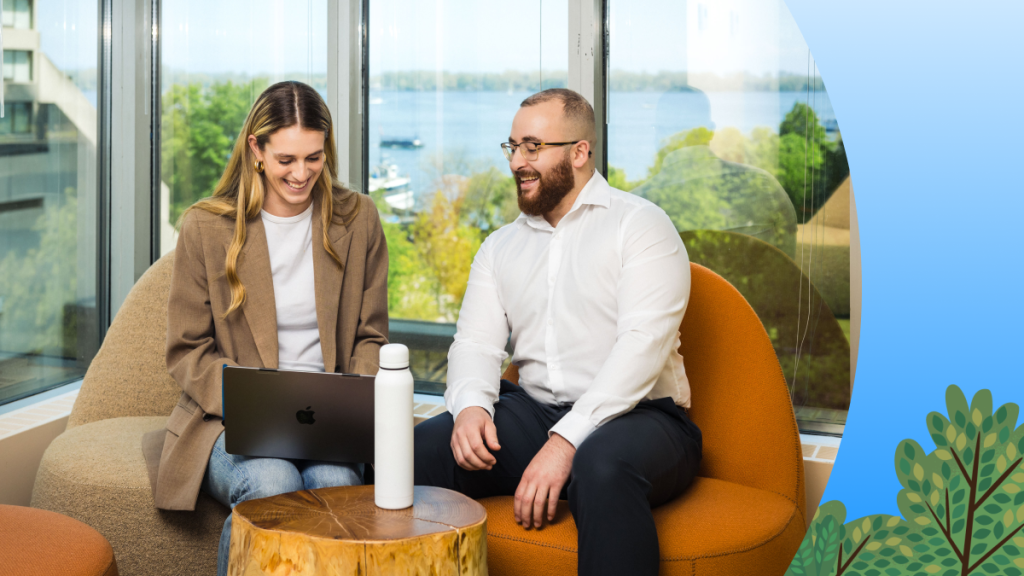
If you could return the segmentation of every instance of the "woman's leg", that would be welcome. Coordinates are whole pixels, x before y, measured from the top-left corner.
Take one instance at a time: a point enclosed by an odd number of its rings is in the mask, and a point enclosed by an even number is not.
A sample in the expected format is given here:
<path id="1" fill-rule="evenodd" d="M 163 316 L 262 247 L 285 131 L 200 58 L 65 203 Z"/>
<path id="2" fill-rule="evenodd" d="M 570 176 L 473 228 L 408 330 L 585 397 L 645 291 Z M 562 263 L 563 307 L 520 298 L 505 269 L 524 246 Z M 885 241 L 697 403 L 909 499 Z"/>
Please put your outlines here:
<path id="1" fill-rule="evenodd" d="M 232 509 L 240 502 L 258 498 L 262 498 L 303 489 L 303 480 L 296 466 L 287 460 L 271 458 L 254 458 L 229 454 L 224 450 L 224 434 L 222 433 L 214 446 L 203 482 L 202 488 L 216 500 Z M 228 564 L 232 516 L 229 515 L 223 527 L 218 552 L 218 576 L 226 576 Z"/>
<path id="2" fill-rule="evenodd" d="M 363 464 L 347 464 L 317 461 L 296 461 L 295 463 L 300 472 L 305 489 L 309 490 L 313 489 L 340 486 L 348 486 L 361 485 L 363 481 Z"/>

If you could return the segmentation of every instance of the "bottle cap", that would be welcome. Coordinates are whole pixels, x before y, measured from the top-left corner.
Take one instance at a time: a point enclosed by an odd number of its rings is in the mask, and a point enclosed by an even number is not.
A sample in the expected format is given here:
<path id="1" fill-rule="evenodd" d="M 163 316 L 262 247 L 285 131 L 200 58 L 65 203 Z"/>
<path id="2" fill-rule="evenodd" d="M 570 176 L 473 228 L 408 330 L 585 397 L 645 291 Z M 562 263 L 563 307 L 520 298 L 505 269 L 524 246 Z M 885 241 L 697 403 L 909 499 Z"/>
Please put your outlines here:
<path id="1" fill-rule="evenodd" d="M 407 347 L 402 344 L 387 344 L 380 348 L 380 367 L 388 369 L 403 369 L 409 367 L 409 352 Z"/>

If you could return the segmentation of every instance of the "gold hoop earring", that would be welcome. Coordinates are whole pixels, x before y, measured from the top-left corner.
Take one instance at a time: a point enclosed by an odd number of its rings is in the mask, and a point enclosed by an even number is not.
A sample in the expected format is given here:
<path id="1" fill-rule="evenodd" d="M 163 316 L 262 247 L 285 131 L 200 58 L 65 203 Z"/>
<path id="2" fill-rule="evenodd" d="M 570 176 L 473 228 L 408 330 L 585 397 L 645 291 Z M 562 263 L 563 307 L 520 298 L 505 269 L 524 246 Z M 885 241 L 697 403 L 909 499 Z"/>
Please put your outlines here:
<path id="1" fill-rule="evenodd" d="M 265 167 L 263 161 L 261 161 L 257 160 L 254 165 L 255 170 L 259 173 L 263 173 Z"/>

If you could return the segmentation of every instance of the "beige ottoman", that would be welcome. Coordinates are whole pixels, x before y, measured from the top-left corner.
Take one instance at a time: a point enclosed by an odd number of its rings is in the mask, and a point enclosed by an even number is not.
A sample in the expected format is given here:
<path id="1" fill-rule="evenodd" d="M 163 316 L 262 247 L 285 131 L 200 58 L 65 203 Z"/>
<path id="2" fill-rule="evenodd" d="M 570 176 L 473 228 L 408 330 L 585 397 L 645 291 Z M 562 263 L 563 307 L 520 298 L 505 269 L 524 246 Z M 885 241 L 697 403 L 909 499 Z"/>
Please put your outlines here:
<path id="1" fill-rule="evenodd" d="M 93 527 L 109 541 L 117 558 L 120 576 L 211 575 L 216 573 L 217 549 L 221 531 L 229 510 L 202 493 L 194 512 L 172 512 L 157 510 L 154 505 L 141 445 L 142 436 L 147 432 L 165 427 L 166 417 L 122 417 L 97 421 L 72 428 L 57 438 L 45 452 L 37 476 L 32 498 L 32 507 L 49 510 L 75 518 Z"/>

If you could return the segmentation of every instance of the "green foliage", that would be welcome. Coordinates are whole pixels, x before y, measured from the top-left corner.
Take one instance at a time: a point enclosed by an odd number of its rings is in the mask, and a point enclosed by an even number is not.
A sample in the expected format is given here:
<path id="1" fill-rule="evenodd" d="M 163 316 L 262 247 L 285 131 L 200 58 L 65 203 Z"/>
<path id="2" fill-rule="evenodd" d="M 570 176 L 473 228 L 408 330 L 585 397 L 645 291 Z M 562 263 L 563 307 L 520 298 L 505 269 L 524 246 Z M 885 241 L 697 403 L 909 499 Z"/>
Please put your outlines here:
<path id="1" fill-rule="evenodd" d="M 266 79 L 260 78 L 244 84 L 230 82 L 215 83 L 206 87 L 197 82 L 188 84 L 173 84 L 162 98 L 162 160 L 162 178 L 170 190 L 170 221 L 174 224 L 185 209 L 196 201 L 211 194 L 223 172 L 235 141 L 254 100 L 268 84 Z"/>
<path id="2" fill-rule="evenodd" d="M 1020 556 L 1020 548 L 1008 544 L 1024 525 L 1024 491 L 1024 471 L 1021 467 L 1021 453 L 1024 448 L 1024 426 L 1015 429 L 1019 410 L 1015 404 L 1007 403 L 993 412 L 992 396 L 988 390 L 979 390 L 969 405 L 961 390 L 952 385 L 946 391 L 947 415 L 932 412 L 926 419 L 929 433 L 937 448 L 928 455 L 914 440 L 904 440 L 897 448 L 894 463 L 902 488 L 897 497 L 897 504 L 907 520 L 919 525 L 938 528 L 943 538 L 943 545 L 959 559 L 960 573 L 965 575 L 978 569 L 991 573 L 1002 572 L 1008 564 Z"/>
<path id="3" fill-rule="evenodd" d="M 628 181 L 625 171 L 610 165 L 608 167 L 608 175 L 607 180 L 610 186 L 617 189 L 625 191 L 631 191 L 642 183 L 642 181 Z"/>
<path id="4" fill-rule="evenodd" d="M 453 200 L 448 199 L 441 190 L 434 194 L 429 209 L 419 213 L 410 228 L 412 238 L 434 290 L 435 301 L 441 316 L 445 321 L 454 322 L 457 317 L 467 285 L 471 263 L 482 241 L 479 231 L 460 222 L 463 195 Z"/>
<path id="5" fill-rule="evenodd" d="M 904 548 L 908 548 L 911 556 L 914 552 L 905 544 L 907 536 L 913 531 L 902 518 L 885 515 L 873 515 L 844 524 L 846 511 L 841 502 L 832 501 L 819 506 L 808 531 L 787 571 L 787 576 L 834 576 L 888 573 L 895 566 L 908 563 Z M 897 547 L 899 554 L 886 552 L 887 547 Z"/>
<path id="6" fill-rule="evenodd" d="M 824 303 L 815 286 L 804 286 L 803 298 L 799 301 L 792 297 L 795 286 L 807 281 L 796 263 L 784 253 L 768 244 L 745 234 L 711 230 L 699 230 L 680 234 L 691 262 L 707 267 L 723 277 L 741 293 L 757 314 L 771 340 L 784 374 L 791 384 L 791 393 L 794 405 L 847 410 L 850 398 L 850 347 L 841 327 L 831 314 L 823 313 L 814 320 L 810 332 L 806 327 L 806 310 L 822 309 Z M 794 342 L 800 342 L 798 362 L 794 348 Z"/>
<path id="7" fill-rule="evenodd" d="M 897 503 L 905 520 L 899 520 L 885 535 L 878 529 L 872 535 L 873 540 L 845 572 L 810 562 L 808 548 L 818 549 L 812 533 L 820 539 L 830 525 L 824 516 L 837 516 L 837 501 L 823 505 L 788 572 L 797 575 L 861 574 L 868 576 L 911 574 L 940 574 L 944 576 L 966 576 L 977 573 L 1024 576 L 1024 469 L 1021 465 L 1024 448 L 1024 425 L 1016 427 L 1019 410 L 1016 404 L 1007 403 L 994 410 L 989 390 L 980 390 L 969 403 L 959 388 L 953 384 L 946 391 L 947 414 L 932 412 L 926 416 L 927 429 L 937 448 L 929 453 L 911 438 L 898 444 L 894 458 L 896 474 L 903 487 L 897 495 Z"/>
<path id="8" fill-rule="evenodd" d="M 796 102 L 793 107 L 786 115 L 779 128 L 779 137 L 784 137 L 789 134 L 795 134 L 801 138 L 814 142 L 823 142 L 826 138 L 826 133 L 813 108 L 803 102 Z"/>
<path id="9" fill-rule="evenodd" d="M 653 166 L 649 169 L 648 178 L 652 178 L 657 175 L 662 171 L 665 158 L 674 151 L 691 146 L 708 146 L 714 136 L 714 132 L 702 126 L 693 129 L 675 134 L 669 137 L 656 154 Z"/>
<path id="10" fill-rule="evenodd" d="M 792 201 L 801 224 L 810 218 L 828 199 L 835 190 L 849 174 L 849 168 L 841 138 L 834 142 L 830 141 L 813 108 L 797 101 L 780 124 L 779 133 L 780 138 L 777 177 Z"/>
<path id="11" fill-rule="evenodd" d="M 4 300 L 0 334 L 5 337 L 1 343 L 4 350 L 71 358 L 77 357 L 75 318 L 72 313 L 77 291 L 77 248 L 78 243 L 77 196 L 75 188 L 67 188 L 61 198 L 45 204 L 45 210 L 31 227 L 40 234 L 40 246 L 29 250 L 22 256 L 10 251 L 0 262 L 0 293 Z"/>
<path id="12" fill-rule="evenodd" d="M 388 248 L 389 261 L 388 278 L 388 307 L 390 316 L 397 318 L 434 320 L 441 316 L 435 296 L 439 290 L 435 280 L 427 273 L 427 267 L 420 253 L 412 241 L 406 228 L 398 224 L 383 222 L 383 227 Z"/>
<path id="13" fill-rule="evenodd" d="M 711 133 L 702 127 L 674 137 L 669 144 L 659 152 L 652 177 L 634 189 L 634 193 L 655 203 L 665 211 L 680 232 L 707 230 L 729 230 L 749 235 L 773 245 L 794 259 L 796 242 L 796 214 L 786 193 L 768 172 L 747 165 L 723 160 L 705 143 L 711 140 Z"/>
<path id="14" fill-rule="evenodd" d="M 465 177 L 450 175 L 437 177 L 437 190 L 410 224 L 385 224 L 391 262 L 389 270 L 389 313 L 396 318 L 452 322 L 457 320 L 473 259 L 483 240 L 490 234 L 519 215 L 515 182 L 511 176 L 505 176 L 495 168 L 488 168 Z M 446 164 L 463 165 L 456 159 Z"/>
<path id="15" fill-rule="evenodd" d="M 497 168 L 491 167 L 486 170 L 472 174 L 466 183 L 461 206 L 460 219 L 463 224 L 480 229 L 486 236 L 503 225 L 512 221 L 519 215 L 516 187 L 514 178 L 503 174 Z"/>

